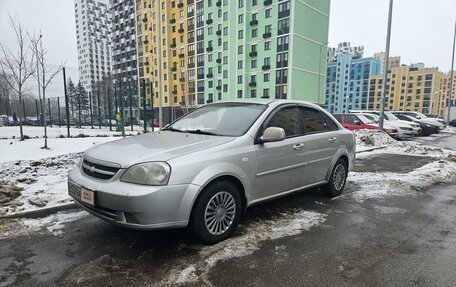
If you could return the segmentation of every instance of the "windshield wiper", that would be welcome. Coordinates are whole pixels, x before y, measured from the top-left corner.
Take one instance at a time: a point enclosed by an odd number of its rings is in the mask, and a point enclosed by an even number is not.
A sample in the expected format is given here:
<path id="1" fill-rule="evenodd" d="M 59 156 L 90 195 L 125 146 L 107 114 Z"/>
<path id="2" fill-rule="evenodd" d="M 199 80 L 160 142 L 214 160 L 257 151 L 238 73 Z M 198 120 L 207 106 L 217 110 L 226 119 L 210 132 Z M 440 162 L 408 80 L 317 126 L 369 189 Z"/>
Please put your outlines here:
<path id="1" fill-rule="evenodd" d="M 162 130 L 164 130 L 178 132 L 182 132 L 180 133 L 187 132 L 179 129 L 177 129 L 173 127 L 168 127 Z"/>
<path id="2" fill-rule="evenodd" d="M 222 134 L 215 133 L 206 131 L 203 131 L 199 129 L 195 130 L 187 130 L 183 131 L 186 132 L 196 134 L 210 135 L 217 136 L 222 136 Z"/>

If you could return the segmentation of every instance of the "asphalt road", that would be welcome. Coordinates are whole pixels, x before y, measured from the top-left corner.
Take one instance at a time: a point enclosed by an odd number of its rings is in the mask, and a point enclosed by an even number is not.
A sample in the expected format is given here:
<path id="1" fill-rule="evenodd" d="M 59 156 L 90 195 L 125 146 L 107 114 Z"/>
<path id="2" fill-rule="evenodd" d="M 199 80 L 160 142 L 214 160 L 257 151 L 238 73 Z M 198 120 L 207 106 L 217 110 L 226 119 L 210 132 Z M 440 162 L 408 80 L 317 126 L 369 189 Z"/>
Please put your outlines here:
<path id="1" fill-rule="evenodd" d="M 201 245 L 189 238 L 185 230 L 142 232 L 124 229 L 88 216 L 66 225 L 62 236 L 55 236 L 46 232 L 0 240 L 0 286 L 151 286 L 174 285 L 182 274 L 196 278 L 185 286 L 364 286 L 452 286 L 456 280 L 456 186 L 437 186 L 415 197 L 394 197 L 356 202 L 349 196 L 328 200 L 317 190 L 311 190 L 249 209 L 229 248 L 216 249 Z M 241 238 L 253 230 L 258 222 L 273 222 L 290 210 L 309 210 L 326 215 L 323 223 L 299 234 L 275 239 L 265 239 L 245 256 L 227 256 L 228 260 L 211 265 L 205 253 L 237 253 L 236 239 Z M 407 172 L 428 163 L 427 159 L 396 155 L 394 163 L 387 156 L 365 159 L 356 166 L 357 170 Z M 357 187 L 348 185 L 346 189 L 347 195 Z M 452 136 L 443 142 L 454 142 L 456 137 Z M 174 270 L 189 270 L 178 274 Z M 397 162 L 401 162 L 402 168 L 397 167 Z"/>

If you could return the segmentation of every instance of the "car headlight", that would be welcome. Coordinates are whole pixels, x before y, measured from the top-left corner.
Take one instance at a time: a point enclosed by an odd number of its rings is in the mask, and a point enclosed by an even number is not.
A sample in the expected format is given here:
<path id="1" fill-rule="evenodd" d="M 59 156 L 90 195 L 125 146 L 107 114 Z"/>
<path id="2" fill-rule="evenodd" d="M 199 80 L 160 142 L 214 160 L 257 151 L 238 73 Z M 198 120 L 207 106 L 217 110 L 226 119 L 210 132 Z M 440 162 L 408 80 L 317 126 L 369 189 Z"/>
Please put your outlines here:
<path id="1" fill-rule="evenodd" d="M 132 166 L 125 171 L 120 180 L 124 182 L 147 185 L 167 185 L 170 175 L 171 167 L 165 162 L 148 162 L 146 163 L 142 163 Z"/>

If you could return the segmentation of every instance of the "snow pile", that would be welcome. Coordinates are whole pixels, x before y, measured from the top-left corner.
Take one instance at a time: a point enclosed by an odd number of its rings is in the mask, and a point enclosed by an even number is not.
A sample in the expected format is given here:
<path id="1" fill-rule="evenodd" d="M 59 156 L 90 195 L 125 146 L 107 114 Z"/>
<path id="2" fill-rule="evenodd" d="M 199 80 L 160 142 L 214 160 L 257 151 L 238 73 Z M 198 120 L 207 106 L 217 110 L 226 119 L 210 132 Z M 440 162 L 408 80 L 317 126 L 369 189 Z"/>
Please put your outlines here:
<path id="1" fill-rule="evenodd" d="M 443 130 L 440 132 L 451 134 L 456 134 L 456 127 L 448 126 L 446 126 L 444 130 Z"/>
<path id="2" fill-rule="evenodd" d="M 41 159 L 42 160 L 25 160 L 19 161 L 0 164 L 0 178 L 21 189 L 22 189 L 22 194 L 5 204 L 0 205 L 0 215 L 12 214 L 16 212 L 36 210 L 45 206 L 48 207 L 71 202 L 67 192 L 67 175 L 69 170 L 75 167 L 80 158 L 80 154 L 71 153 L 66 155 Z"/>
<path id="3" fill-rule="evenodd" d="M 353 198 L 360 203 L 369 198 L 379 198 L 389 196 L 396 196 L 417 195 L 417 193 L 424 191 L 437 184 L 445 184 L 456 183 L 456 157 L 450 157 L 446 160 L 441 159 L 425 165 L 406 174 L 388 173 L 358 172 L 351 172 L 348 177 L 348 182 L 359 187 L 359 189 L 353 193 Z"/>
<path id="4" fill-rule="evenodd" d="M 183 284 L 196 281 L 199 278 L 208 283 L 207 275 L 210 270 L 219 263 L 231 259 L 250 255 L 261 247 L 262 242 L 299 234 L 323 223 L 326 219 L 326 215 L 312 211 L 298 210 L 290 210 L 272 219 L 252 222 L 247 225 L 239 225 L 238 230 L 243 234 L 231 237 L 224 241 L 212 246 L 190 246 L 190 248 L 199 250 L 198 254 L 198 258 L 189 258 L 178 268 L 173 269 L 169 272 L 169 276 L 160 283 L 163 285 Z M 195 265 L 194 262 L 203 262 Z"/>
<path id="5" fill-rule="evenodd" d="M 379 130 L 373 130 L 363 129 L 361 130 L 357 130 L 353 131 L 356 137 L 356 142 L 358 151 L 367 149 L 378 148 L 398 143 L 397 141 L 384 132 Z"/>

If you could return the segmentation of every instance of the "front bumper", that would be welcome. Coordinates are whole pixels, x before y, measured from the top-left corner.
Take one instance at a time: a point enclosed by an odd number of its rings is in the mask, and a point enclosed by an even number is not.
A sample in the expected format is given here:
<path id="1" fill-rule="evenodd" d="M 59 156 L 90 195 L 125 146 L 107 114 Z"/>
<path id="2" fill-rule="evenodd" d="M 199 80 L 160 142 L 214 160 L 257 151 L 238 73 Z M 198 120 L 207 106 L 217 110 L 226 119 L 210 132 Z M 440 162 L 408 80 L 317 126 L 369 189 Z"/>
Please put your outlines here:
<path id="1" fill-rule="evenodd" d="M 163 186 L 150 186 L 127 183 L 119 181 L 121 171 L 110 180 L 99 180 L 83 174 L 78 167 L 69 172 L 68 178 L 68 184 L 87 189 L 94 192 L 95 196 L 95 203 L 93 206 L 83 202 L 72 193 L 70 194 L 76 202 L 87 211 L 96 216 L 104 220 L 126 227 L 136 229 L 158 229 L 183 227 L 187 226 L 194 201 L 200 189 L 200 186 L 192 184 L 171 185 Z"/>

